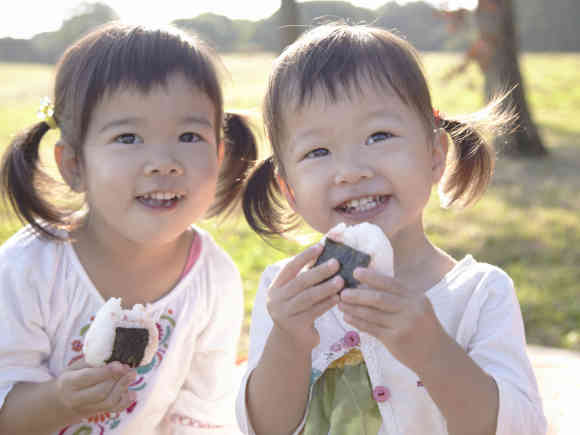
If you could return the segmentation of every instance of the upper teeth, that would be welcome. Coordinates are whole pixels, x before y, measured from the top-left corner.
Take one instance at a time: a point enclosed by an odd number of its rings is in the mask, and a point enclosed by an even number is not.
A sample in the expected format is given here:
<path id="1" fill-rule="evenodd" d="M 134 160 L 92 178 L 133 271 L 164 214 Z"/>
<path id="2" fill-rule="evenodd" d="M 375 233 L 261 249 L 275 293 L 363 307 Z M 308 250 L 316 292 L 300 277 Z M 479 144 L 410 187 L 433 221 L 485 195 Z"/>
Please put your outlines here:
<path id="1" fill-rule="evenodd" d="M 164 200 L 168 200 L 182 197 L 184 195 L 174 193 L 166 192 L 155 192 L 151 193 L 148 193 L 141 196 L 145 199 Z"/>
<path id="2" fill-rule="evenodd" d="M 361 210 L 365 210 L 370 209 L 376 206 L 380 201 L 380 196 L 370 196 L 368 197 L 360 198 L 347 201 L 343 204 L 344 207 L 349 208 L 353 208 Z"/>

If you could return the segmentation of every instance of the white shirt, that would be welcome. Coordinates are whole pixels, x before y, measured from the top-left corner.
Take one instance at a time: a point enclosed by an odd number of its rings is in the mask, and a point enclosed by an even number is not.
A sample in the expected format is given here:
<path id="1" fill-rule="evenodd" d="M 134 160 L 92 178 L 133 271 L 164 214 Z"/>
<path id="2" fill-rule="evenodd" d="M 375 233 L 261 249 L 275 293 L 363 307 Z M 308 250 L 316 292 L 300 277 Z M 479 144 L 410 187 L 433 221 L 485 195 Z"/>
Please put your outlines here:
<path id="1" fill-rule="evenodd" d="M 499 409 L 497 435 L 545 435 L 547 428 L 535 377 L 527 354 L 522 316 L 511 279 L 499 268 L 475 261 L 470 255 L 461 261 L 436 285 L 426 293 L 442 326 L 483 370 L 495 379 L 499 390 Z M 379 435 L 443 435 L 448 434 L 445 419 L 415 373 L 394 358 L 385 346 L 372 336 L 358 331 L 345 322 L 340 311 L 335 307 L 316 320 L 315 324 L 320 336 L 320 344 L 313 349 L 310 394 L 314 383 L 322 374 L 331 362 L 341 357 L 353 346 L 359 346 L 366 363 L 373 390 L 383 421 Z M 242 431 L 247 434 L 255 434 L 248 418 L 245 398 L 248 376 L 259 362 L 264 346 L 273 324 L 266 308 L 267 290 L 288 259 L 268 267 L 262 275 L 254 306 L 250 335 L 250 351 L 247 372 L 243 379 L 237 401 L 237 417 Z M 307 415 L 295 432 L 300 433 Z"/>
<path id="2" fill-rule="evenodd" d="M 119 414 L 101 415 L 99 419 L 86 420 L 65 430 L 61 435 L 69 435 L 83 427 L 91 428 L 81 433 L 128 435 L 226 434 L 237 433 L 234 408 L 237 386 L 234 373 L 238 342 L 243 316 L 243 290 L 238 270 L 228 255 L 216 244 L 208 233 L 195 227 L 201 241 L 201 250 L 198 260 L 171 292 L 146 308 L 155 315 L 160 332 L 159 347 L 152 364 L 138 369 L 137 380 L 130 388 L 137 392 L 136 404 Z M 49 241 L 36 236 L 25 228 L 14 235 L 0 248 L 0 332 L 0 406 L 16 382 L 45 382 L 57 377 L 69 364 L 81 357 L 83 336 L 95 313 L 105 302 L 90 280 L 70 243 Z"/>

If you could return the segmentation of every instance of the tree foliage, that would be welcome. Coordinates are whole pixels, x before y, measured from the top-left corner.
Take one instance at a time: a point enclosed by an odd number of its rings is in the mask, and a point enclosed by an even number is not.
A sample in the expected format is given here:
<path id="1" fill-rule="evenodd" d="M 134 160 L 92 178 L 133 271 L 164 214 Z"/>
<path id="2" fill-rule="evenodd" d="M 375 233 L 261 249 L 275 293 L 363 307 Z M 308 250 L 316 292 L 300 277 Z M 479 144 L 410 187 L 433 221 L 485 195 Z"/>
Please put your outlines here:
<path id="1" fill-rule="evenodd" d="M 446 28 L 447 24 L 438 17 L 439 11 L 423 1 L 410 2 L 403 5 L 385 0 L 385 4 L 375 10 L 358 7 L 344 1 L 313 1 L 298 3 L 299 24 L 303 30 L 314 24 L 326 21 L 343 20 L 352 23 L 371 23 L 395 31 L 406 38 L 420 50 L 463 50 L 471 44 L 476 35 L 469 30 L 450 34 Z M 577 29 L 577 22 L 580 15 L 580 0 L 514 0 L 519 38 L 518 43 L 522 50 L 535 51 L 580 51 L 580 33 Z M 266 19 L 255 21 L 235 20 L 219 15 L 209 13 L 190 18 L 185 17 L 174 22 L 178 27 L 197 33 L 221 51 L 254 50 L 278 52 L 282 34 L 280 10 Z M 54 62 L 67 46 L 92 28 L 117 18 L 115 11 L 103 3 L 85 3 L 80 4 L 69 19 L 65 20 L 58 31 L 38 34 L 29 40 L 6 38 L 0 39 L 0 61 Z"/>

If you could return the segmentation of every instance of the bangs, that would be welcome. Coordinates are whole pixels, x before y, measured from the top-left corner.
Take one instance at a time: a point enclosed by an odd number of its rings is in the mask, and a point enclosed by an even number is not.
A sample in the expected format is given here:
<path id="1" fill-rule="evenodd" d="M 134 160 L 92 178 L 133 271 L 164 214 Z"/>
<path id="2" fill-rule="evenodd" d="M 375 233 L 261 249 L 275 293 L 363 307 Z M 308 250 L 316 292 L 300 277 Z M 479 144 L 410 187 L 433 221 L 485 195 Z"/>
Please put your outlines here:
<path id="1" fill-rule="evenodd" d="M 65 79 L 78 86 L 72 86 L 74 95 L 69 95 L 75 107 L 70 115 L 74 123 L 80 127 L 78 140 L 83 141 L 93 110 L 104 96 L 122 88 L 134 88 L 146 94 L 154 87 L 166 85 L 169 77 L 176 73 L 182 73 L 193 87 L 205 93 L 216 105 L 216 127 L 221 129 L 221 113 L 223 109 L 223 99 L 215 63 L 215 58 L 210 56 L 211 51 L 202 41 L 173 29 L 149 29 L 139 26 L 117 27 L 104 28 L 94 41 L 85 41 L 83 46 L 88 46 L 87 53 L 79 54 L 81 62 L 71 58 L 70 65 L 77 65 Z"/>
<path id="2" fill-rule="evenodd" d="M 185 39 L 185 35 L 177 33 L 167 35 L 167 31 L 157 30 L 145 31 L 140 28 L 135 28 L 121 38 L 111 38 L 111 43 L 94 66 L 91 81 L 93 85 L 90 94 L 101 96 L 105 91 L 113 92 L 121 86 L 132 86 L 146 93 L 154 86 L 166 84 L 167 77 L 177 72 L 181 72 L 198 88 L 209 94 L 215 93 L 217 83 L 215 79 L 216 73 L 211 60 L 196 48 L 200 41 L 193 44 Z"/>
<path id="3" fill-rule="evenodd" d="M 392 90 L 407 104 L 409 99 L 407 90 L 398 74 L 405 59 L 400 59 L 400 54 L 388 47 L 380 40 L 367 33 L 346 32 L 338 30 L 330 37 L 317 41 L 317 32 L 311 35 L 313 40 L 304 47 L 304 55 L 302 60 L 299 55 L 296 59 L 295 83 L 302 84 L 296 91 L 298 98 L 297 103 L 301 106 L 309 101 L 315 93 L 321 91 L 333 102 L 343 95 L 351 98 L 354 92 L 360 92 L 362 88 L 362 83 L 368 81 L 378 89 Z"/>
<path id="4" fill-rule="evenodd" d="M 389 32 L 371 27 L 342 25 L 338 24 L 314 28 L 285 50 L 277 62 L 272 73 L 265 102 L 266 123 L 271 142 L 279 144 L 284 131 L 283 114 L 290 102 L 294 105 L 293 109 L 299 109 L 321 95 L 327 98 L 331 103 L 340 98 L 350 98 L 358 93 L 362 92 L 363 84 L 370 82 L 375 88 L 398 96 L 404 103 L 417 111 L 427 126 L 431 121 L 431 100 L 429 91 L 416 50 L 406 41 Z"/>

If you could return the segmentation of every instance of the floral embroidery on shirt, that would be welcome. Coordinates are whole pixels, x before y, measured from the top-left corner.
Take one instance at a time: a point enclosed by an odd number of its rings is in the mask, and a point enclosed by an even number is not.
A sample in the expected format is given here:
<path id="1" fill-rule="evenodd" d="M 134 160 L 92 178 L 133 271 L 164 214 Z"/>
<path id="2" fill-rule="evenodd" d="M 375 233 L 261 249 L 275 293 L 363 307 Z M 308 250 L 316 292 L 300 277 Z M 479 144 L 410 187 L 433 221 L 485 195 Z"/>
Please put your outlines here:
<path id="1" fill-rule="evenodd" d="M 328 365 L 328 368 L 342 367 L 345 365 L 359 365 L 363 360 L 362 353 L 357 348 L 360 344 L 360 335 L 355 331 L 348 331 L 344 336 L 330 346 L 329 351 L 324 352 L 323 355 L 324 359 Z M 323 372 L 317 369 L 313 368 L 311 372 L 310 381 L 311 386 L 316 382 Z"/>
<path id="2" fill-rule="evenodd" d="M 169 346 L 169 340 L 176 324 L 174 317 L 174 313 L 172 309 L 167 309 L 166 313 L 161 316 L 156 324 L 159 334 L 159 345 L 156 353 L 152 361 L 147 365 L 136 368 L 137 378 L 129 387 L 129 389 L 137 392 L 146 388 L 147 384 L 146 378 L 149 373 L 160 365 Z M 128 408 L 121 412 L 108 413 L 101 413 L 83 420 L 81 423 L 64 427 L 59 433 L 59 435 L 103 435 L 105 432 L 114 430 L 120 424 L 124 414 L 128 415 L 132 413 L 138 405 L 139 400 L 135 400 Z M 91 316 L 88 323 L 82 327 L 79 333 L 80 337 L 72 341 L 71 348 L 75 354 L 67 364 L 68 367 L 83 357 L 83 338 L 89 328 L 90 324 L 94 320 L 94 316 Z"/>

